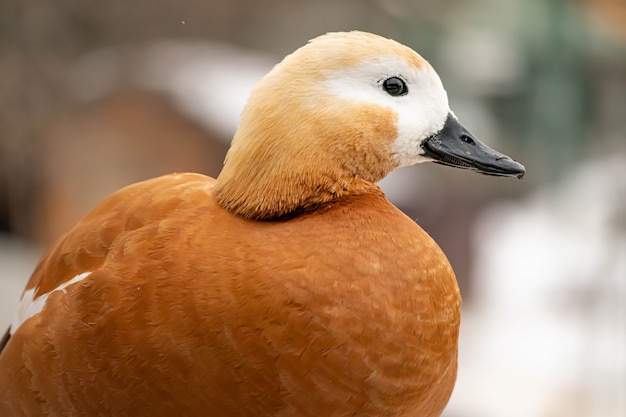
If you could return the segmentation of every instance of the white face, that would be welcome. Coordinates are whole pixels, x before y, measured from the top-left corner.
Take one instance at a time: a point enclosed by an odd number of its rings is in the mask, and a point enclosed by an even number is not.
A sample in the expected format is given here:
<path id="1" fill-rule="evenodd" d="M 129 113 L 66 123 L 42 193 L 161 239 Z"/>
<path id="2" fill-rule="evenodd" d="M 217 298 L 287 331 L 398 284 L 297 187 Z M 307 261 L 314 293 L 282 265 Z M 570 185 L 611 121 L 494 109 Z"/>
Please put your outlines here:
<path id="1" fill-rule="evenodd" d="M 398 134 L 393 147 L 393 156 L 400 166 L 408 166 L 431 159 L 423 155 L 420 145 L 423 140 L 441 130 L 450 111 L 447 96 L 440 79 L 430 65 L 426 64 L 419 68 L 415 68 L 407 64 L 404 60 L 389 57 L 372 62 L 368 61 L 354 67 L 328 73 L 326 83 L 329 93 L 344 98 L 380 105 L 393 110 L 398 116 L 397 126 Z M 394 97 L 384 90 L 383 82 L 391 77 L 398 77 L 406 83 L 409 93 Z"/>

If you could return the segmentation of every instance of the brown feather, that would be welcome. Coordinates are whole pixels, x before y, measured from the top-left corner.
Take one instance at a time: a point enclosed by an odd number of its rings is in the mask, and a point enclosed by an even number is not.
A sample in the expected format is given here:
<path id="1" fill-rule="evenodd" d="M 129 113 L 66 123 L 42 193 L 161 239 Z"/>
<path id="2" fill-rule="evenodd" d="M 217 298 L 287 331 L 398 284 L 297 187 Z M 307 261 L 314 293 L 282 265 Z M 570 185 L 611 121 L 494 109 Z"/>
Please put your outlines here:
<path id="1" fill-rule="evenodd" d="M 93 416 L 128 415 L 252 416 L 265 415 L 396 415 L 438 416 L 447 401 L 455 378 L 460 299 L 454 275 L 442 251 L 422 229 L 391 205 L 374 185 L 365 193 L 329 203 L 321 210 L 281 222 L 257 222 L 232 215 L 217 204 L 212 191 L 214 180 L 196 174 L 170 175 L 130 186 L 112 195 L 67 234 L 40 263 L 29 287 L 52 288 L 80 272 L 93 271 L 86 280 L 51 295 L 42 313 L 26 321 L 0 358 L 0 415 Z"/>

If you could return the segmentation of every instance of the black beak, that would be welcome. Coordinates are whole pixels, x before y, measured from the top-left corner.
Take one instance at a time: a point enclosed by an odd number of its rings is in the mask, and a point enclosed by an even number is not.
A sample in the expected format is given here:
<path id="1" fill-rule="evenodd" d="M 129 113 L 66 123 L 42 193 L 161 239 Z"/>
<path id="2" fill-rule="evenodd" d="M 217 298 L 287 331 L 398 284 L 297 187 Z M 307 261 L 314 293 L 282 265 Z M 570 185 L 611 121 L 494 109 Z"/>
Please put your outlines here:
<path id="1" fill-rule="evenodd" d="M 438 133 L 424 140 L 421 144 L 425 155 L 431 158 L 437 163 L 464 169 L 470 169 L 486 175 L 523 177 L 525 173 L 524 166 L 487 146 L 474 137 L 467 129 L 463 127 L 453 115 L 449 114 L 443 127 Z"/>

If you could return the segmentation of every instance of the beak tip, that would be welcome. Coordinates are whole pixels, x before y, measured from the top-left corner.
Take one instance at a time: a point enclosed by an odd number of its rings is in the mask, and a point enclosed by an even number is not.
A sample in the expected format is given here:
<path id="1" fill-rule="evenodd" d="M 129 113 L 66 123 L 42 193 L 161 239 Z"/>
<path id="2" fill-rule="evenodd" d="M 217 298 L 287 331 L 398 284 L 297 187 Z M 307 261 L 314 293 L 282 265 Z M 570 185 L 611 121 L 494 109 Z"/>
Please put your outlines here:
<path id="1" fill-rule="evenodd" d="M 522 179 L 526 173 L 524 165 L 521 164 L 516 161 L 512 160 L 511 160 L 515 169 L 511 170 L 515 173 L 514 174 L 518 179 Z"/>
<path id="2" fill-rule="evenodd" d="M 506 162 L 501 160 L 501 164 L 502 170 L 506 176 L 516 176 L 519 180 L 523 178 L 526 172 L 524 165 L 521 164 L 513 159 L 507 158 Z"/>

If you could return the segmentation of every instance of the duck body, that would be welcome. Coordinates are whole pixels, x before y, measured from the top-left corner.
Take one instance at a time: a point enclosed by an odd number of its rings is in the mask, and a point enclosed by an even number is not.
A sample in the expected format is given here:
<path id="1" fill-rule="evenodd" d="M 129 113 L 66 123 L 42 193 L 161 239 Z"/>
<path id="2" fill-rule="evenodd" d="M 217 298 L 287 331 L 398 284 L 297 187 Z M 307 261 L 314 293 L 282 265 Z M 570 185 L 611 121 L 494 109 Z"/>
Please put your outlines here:
<path id="1" fill-rule="evenodd" d="M 324 34 L 285 58 L 254 88 L 245 107 L 222 170 L 216 180 L 197 174 L 175 174 L 132 185 L 111 195 L 66 234 L 41 258 L 22 297 L 16 317 L 0 346 L 0 417 L 120 416 L 258 416 L 277 417 L 322 416 L 439 416 L 450 396 L 456 376 L 460 297 L 454 274 L 443 252 L 419 226 L 390 204 L 375 183 L 398 167 L 431 161 L 493 175 L 522 177 L 524 167 L 480 142 L 460 124 L 448 105 L 447 95 L 434 69 L 414 51 L 393 41 L 362 32 Z"/>
<path id="2" fill-rule="evenodd" d="M 0 358 L 0 414 L 4 416 L 123 416 L 206 416 L 288 416 L 354 415 L 439 416 L 452 390 L 455 379 L 460 297 L 452 269 L 436 243 L 414 222 L 389 203 L 374 185 L 366 192 L 329 203 L 317 210 L 279 221 L 254 221 L 233 215 L 215 202 L 212 179 L 194 173 L 166 176 L 130 186 L 112 195 L 73 229 L 43 259 L 28 286 L 45 292 L 86 271 L 90 275 L 64 290 L 52 292 L 42 312 L 24 323 Z M 32 398 L 23 398 L 26 385 Z"/>

